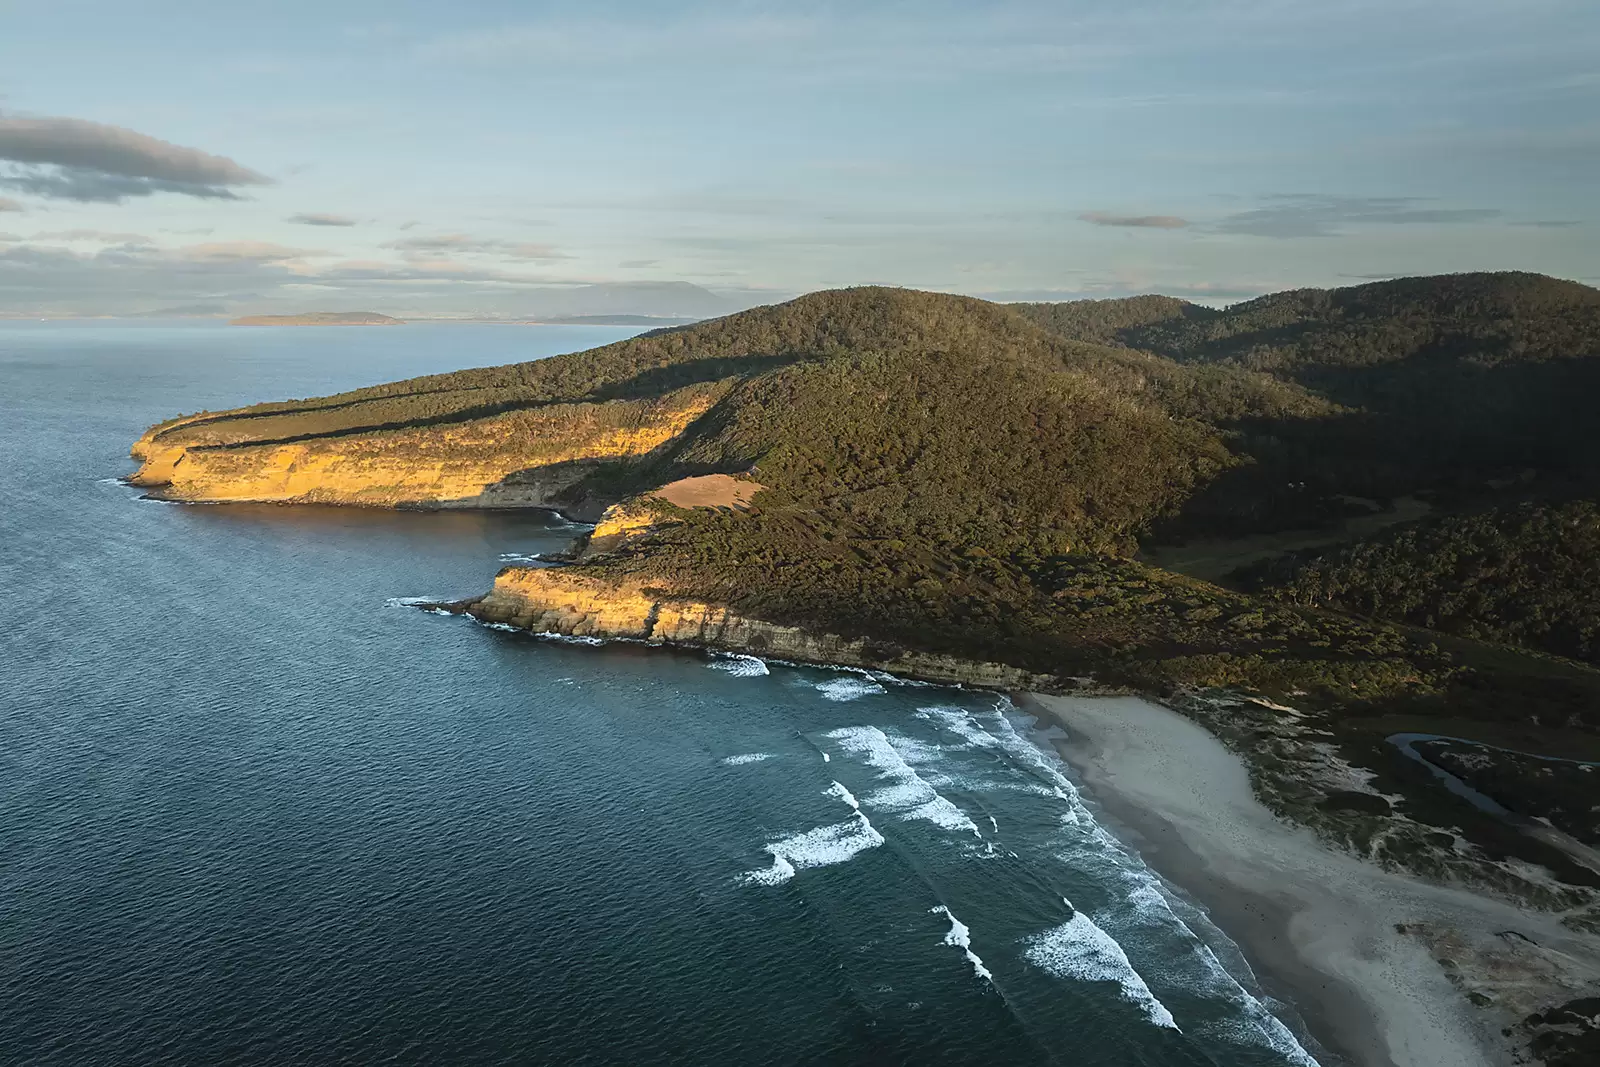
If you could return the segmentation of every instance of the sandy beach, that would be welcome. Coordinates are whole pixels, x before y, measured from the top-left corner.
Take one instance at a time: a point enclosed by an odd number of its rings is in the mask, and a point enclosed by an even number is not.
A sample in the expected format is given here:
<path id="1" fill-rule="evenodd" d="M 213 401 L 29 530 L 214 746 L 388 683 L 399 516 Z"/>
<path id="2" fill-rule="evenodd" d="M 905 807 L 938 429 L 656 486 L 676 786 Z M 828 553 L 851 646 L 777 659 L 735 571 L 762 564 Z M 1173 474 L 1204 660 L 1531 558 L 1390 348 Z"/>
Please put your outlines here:
<path id="1" fill-rule="evenodd" d="M 1113 829 L 1126 836 L 1156 870 L 1204 906 L 1218 926 L 1241 946 L 1268 992 L 1294 1005 L 1324 1051 L 1322 1062 L 1360 1067 L 1471 1067 L 1514 1063 L 1511 1041 L 1500 1032 L 1573 981 L 1595 980 L 1596 941 L 1562 926 L 1556 916 L 1522 910 L 1508 903 L 1389 872 L 1323 845 L 1310 831 L 1282 821 L 1253 797 L 1244 764 L 1203 727 L 1171 710 L 1135 697 L 1087 698 L 1028 695 L 1022 703 L 1047 726 L 1052 720 L 1066 731 L 1051 741 L 1076 771 Z M 1480 980 L 1495 995 L 1487 1006 L 1468 999 Z"/>

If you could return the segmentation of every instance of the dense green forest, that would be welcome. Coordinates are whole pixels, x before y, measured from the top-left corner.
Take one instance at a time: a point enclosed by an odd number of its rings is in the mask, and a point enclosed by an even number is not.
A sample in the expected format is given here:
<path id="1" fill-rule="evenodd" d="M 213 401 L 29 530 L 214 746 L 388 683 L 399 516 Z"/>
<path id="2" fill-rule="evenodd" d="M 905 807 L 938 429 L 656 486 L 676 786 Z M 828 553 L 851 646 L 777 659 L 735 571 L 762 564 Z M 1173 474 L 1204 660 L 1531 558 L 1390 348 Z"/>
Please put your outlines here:
<path id="1" fill-rule="evenodd" d="M 1289 603 L 1334 608 L 1354 614 L 1403 622 L 1453 634 L 1517 644 L 1600 664 L 1600 511 L 1592 500 L 1580 500 L 1557 506 L 1527 504 L 1466 515 L 1433 517 L 1327 553 L 1288 556 L 1248 572 L 1247 586 Z"/>
<path id="2" fill-rule="evenodd" d="M 1491 483 L 1530 479 L 1560 495 L 1600 492 L 1600 438 L 1590 432 L 1594 396 L 1600 395 L 1600 290 L 1534 274 L 1493 273 L 1405 279 L 1332 290 L 1299 290 L 1266 296 L 1216 312 L 1159 298 L 1021 306 L 1027 316 L 1066 337 L 1098 339 L 1162 355 L 1186 366 L 1254 370 L 1303 388 L 1344 413 L 1329 419 L 1244 418 L 1234 425 L 1233 449 L 1250 458 L 1195 496 L 1179 520 L 1162 525 L 1158 537 L 1226 536 L 1321 525 L 1346 511 L 1345 495 L 1381 501 L 1425 490 L 1443 494 L 1456 506 L 1483 495 Z"/>
<path id="3" fill-rule="evenodd" d="M 1166 298 L 1011 306 L 940 294 L 874 287 L 832 291 L 552 359 L 419 378 L 317 399 L 267 404 L 167 423 L 156 443 L 222 449 L 289 440 L 335 450 L 370 442 L 438 465 L 491 448 L 520 474 L 537 476 L 562 435 L 662 422 L 656 405 L 698 414 L 648 454 L 583 460 L 571 501 L 624 501 L 683 476 L 721 472 L 761 483 L 748 511 L 682 510 L 654 500 L 662 522 L 577 565 L 599 575 L 632 575 L 663 594 L 724 602 L 760 618 L 815 627 L 897 648 L 944 652 L 1179 695 L 1201 686 L 1241 686 L 1291 702 L 1309 717 L 1291 723 L 1400 783 L 1423 771 L 1382 744 L 1387 731 L 1467 721 L 1525 746 L 1600 736 L 1600 671 L 1474 639 L 1516 642 L 1594 661 L 1600 562 L 1592 509 L 1565 501 L 1595 497 L 1600 443 L 1588 428 L 1600 379 L 1600 291 L 1553 279 L 1514 275 L 1466 275 L 1275 295 L 1217 311 Z M 1448 516 L 1349 548 L 1264 569 L 1252 590 L 1227 589 L 1133 562 L 1139 543 L 1317 528 L 1403 495 L 1424 497 Z M 1557 866 L 1565 862 L 1448 798 L 1422 821 L 1465 828 L 1477 843 Z M 1284 797 L 1302 789 L 1295 766 L 1263 741 L 1254 766 Z"/>

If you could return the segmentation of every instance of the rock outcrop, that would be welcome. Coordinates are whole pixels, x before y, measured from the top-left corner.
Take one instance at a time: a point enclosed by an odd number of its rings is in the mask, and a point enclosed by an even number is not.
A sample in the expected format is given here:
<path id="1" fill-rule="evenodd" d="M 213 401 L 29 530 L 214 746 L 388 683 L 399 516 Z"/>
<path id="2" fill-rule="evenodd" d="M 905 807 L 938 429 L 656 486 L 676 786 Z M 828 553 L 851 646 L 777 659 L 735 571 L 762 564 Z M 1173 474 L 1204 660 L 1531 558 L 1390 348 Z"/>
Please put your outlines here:
<path id="1" fill-rule="evenodd" d="M 197 416 L 152 427 L 131 449 L 142 465 L 129 481 L 164 498 L 198 502 L 268 502 L 323 503 L 380 507 L 554 507 L 584 519 L 596 516 L 608 502 L 569 498 L 571 489 L 605 462 L 643 456 L 678 437 L 713 401 L 707 394 L 678 394 L 633 407 L 626 422 L 602 405 L 560 405 L 541 411 L 511 412 L 445 428 L 427 426 L 371 430 L 303 440 L 217 440 L 212 424 L 231 428 L 237 423 Z"/>
<path id="2" fill-rule="evenodd" d="M 877 642 L 809 631 L 748 616 L 724 606 L 677 596 L 636 580 L 599 578 L 568 567 L 514 567 L 500 571 L 490 594 L 461 608 L 479 619 L 540 633 L 625 639 L 741 653 L 784 660 L 882 670 L 911 679 L 984 688 L 1050 690 L 1075 687 L 1071 681 L 1003 665 L 903 649 Z"/>

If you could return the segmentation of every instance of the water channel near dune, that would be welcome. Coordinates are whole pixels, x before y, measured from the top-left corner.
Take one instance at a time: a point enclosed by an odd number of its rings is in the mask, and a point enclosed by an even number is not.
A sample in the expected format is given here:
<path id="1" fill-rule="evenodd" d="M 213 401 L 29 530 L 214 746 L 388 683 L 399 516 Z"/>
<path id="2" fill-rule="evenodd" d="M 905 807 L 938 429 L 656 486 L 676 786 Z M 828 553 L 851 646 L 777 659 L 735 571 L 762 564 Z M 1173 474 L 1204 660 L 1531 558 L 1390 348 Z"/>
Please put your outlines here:
<path id="1" fill-rule="evenodd" d="M 548 642 L 406 607 L 405 598 L 463 596 L 485 589 L 502 559 L 564 548 L 574 530 L 548 513 L 392 513 L 325 508 L 195 507 L 145 501 L 121 483 L 127 445 L 147 424 L 175 412 L 331 391 L 414 374 L 511 361 L 612 340 L 621 330 L 453 326 L 380 330 L 230 330 L 224 327 L 0 324 L 0 432 L 9 480 L 0 575 L 9 615 L 0 642 L 0 1061 L 33 1064 L 234 1063 L 507 1063 L 1261 1065 L 1309 1062 L 1223 938 L 1100 827 L 1064 768 L 1029 736 L 1037 725 L 998 696 L 762 661 Z"/>

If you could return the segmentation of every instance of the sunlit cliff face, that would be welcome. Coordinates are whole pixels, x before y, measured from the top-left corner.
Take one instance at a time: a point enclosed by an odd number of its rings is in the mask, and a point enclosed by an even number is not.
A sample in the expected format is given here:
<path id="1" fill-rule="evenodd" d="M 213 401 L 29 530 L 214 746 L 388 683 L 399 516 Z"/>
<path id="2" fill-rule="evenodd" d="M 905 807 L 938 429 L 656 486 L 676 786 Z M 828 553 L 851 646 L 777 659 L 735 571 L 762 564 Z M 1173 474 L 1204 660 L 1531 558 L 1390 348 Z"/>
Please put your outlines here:
<path id="1" fill-rule="evenodd" d="M 534 412 L 517 411 L 444 428 L 430 427 L 337 436 L 300 442 L 206 445 L 204 424 L 192 422 L 150 431 L 132 450 L 144 463 L 130 481 L 174 500 L 312 502 L 378 506 L 541 506 L 589 472 L 583 462 L 642 456 L 676 438 L 712 405 L 713 398 L 701 393 L 633 405 L 620 426 L 615 413 L 593 404 L 560 405 Z"/>

